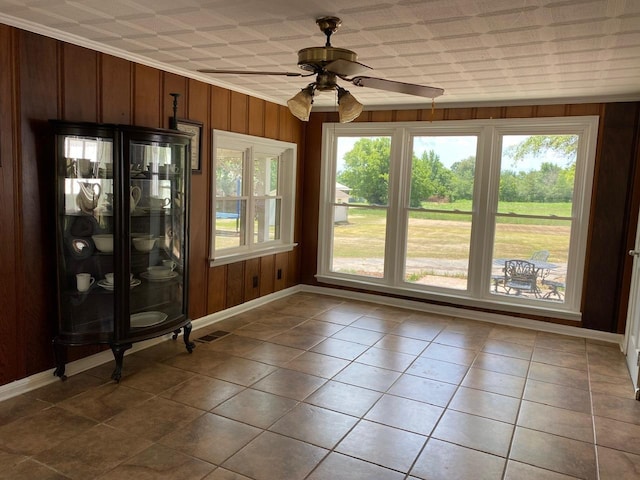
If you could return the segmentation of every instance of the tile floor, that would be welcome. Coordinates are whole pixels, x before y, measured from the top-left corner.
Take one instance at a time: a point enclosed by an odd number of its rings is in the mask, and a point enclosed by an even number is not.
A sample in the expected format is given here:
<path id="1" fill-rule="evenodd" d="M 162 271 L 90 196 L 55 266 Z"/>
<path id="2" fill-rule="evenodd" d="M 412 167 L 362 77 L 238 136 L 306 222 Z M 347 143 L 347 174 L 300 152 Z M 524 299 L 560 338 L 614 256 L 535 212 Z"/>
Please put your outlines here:
<path id="1" fill-rule="evenodd" d="M 113 364 L 108 364 L 0 403 L 0 479 L 42 479 L 373 480 L 430 479 L 640 479 L 640 402 L 635 401 L 624 358 L 616 346 L 582 339 L 309 294 L 300 293 L 223 321 L 205 331 L 195 331 L 194 339 L 221 328 L 232 333 L 209 343 L 198 342 L 193 355 L 187 354 L 181 341 L 168 341 L 126 357 L 123 380 L 118 385 L 109 380 Z"/>

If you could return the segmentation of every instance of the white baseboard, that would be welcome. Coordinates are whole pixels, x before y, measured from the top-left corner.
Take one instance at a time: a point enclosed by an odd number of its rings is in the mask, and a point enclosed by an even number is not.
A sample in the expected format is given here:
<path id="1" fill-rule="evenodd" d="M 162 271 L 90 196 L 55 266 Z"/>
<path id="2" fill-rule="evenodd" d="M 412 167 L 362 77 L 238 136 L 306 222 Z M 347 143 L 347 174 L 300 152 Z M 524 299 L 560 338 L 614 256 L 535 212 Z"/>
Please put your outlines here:
<path id="1" fill-rule="evenodd" d="M 348 299 L 365 301 L 373 303 L 474 320 L 586 338 L 617 344 L 622 352 L 623 335 L 545 322 L 499 314 L 489 314 L 460 308 L 440 306 L 421 302 L 330 288 L 305 285 L 297 285 L 206 316 L 192 321 L 193 332 L 212 325 L 222 320 L 299 292 L 314 293 Z M 0 386 L 0 401 L 1 401 L 61 380 L 53 375 L 52 369 Z M 104 351 L 67 364 L 66 369 L 67 376 L 72 376 L 113 360 L 112 351 Z M 167 335 L 136 343 L 125 353 L 128 355 L 170 339 L 172 334 Z"/>

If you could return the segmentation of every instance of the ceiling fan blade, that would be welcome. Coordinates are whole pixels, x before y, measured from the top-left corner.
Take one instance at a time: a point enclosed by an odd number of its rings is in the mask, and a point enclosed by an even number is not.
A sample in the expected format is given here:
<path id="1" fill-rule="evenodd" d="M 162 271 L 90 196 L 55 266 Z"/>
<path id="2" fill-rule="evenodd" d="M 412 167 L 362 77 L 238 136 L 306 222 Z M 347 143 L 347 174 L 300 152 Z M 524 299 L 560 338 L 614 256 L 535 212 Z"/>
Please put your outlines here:
<path id="1" fill-rule="evenodd" d="M 342 59 L 337 59 L 325 65 L 324 69 L 329 72 L 333 73 L 341 77 L 346 76 L 350 76 L 367 71 L 372 68 L 359 62 Z"/>
<path id="2" fill-rule="evenodd" d="M 256 71 L 236 70 L 214 69 L 198 69 L 197 71 L 202 73 L 223 74 L 253 75 L 279 75 L 293 77 L 301 77 L 313 75 L 314 74 L 304 74 L 296 72 L 285 72 L 263 71 Z"/>
<path id="3" fill-rule="evenodd" d="M 364 76 L 359 76 L 351 79 L 345 79 L 357 86 L 374 88 L 382 90 L 406 94 L 432 98 L 442 95 L 445 89 L 420 85 Z"/>

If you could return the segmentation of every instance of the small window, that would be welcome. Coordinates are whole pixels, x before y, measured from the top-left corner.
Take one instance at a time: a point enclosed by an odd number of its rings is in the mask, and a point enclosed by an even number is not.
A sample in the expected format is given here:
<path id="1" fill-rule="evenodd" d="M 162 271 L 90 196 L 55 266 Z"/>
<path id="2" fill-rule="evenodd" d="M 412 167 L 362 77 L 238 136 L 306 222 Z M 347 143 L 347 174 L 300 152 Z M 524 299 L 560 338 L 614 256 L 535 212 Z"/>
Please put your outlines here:
<path id="1" fill-rule="evenodd" d="M 271 253 L 291 250 L 293 246 L 293 228 L 295 204 L 295 187 L 297 148 L 296 144 L 252 136 L 213 130 L 213 184 L 215 188 L 213 196 L 212 242 L 211 251 L 212 265 L 224 264 Z"/>

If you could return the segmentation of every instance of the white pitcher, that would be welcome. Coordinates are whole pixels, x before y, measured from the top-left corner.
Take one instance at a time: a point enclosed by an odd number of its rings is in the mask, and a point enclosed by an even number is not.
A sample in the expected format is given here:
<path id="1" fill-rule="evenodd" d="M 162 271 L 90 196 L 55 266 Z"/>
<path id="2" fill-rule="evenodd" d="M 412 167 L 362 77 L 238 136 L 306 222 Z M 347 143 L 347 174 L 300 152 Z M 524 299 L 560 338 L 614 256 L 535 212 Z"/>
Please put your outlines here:
<path id="1" fill-rule="evenodd" d="M 142 192 L 139 186 L 131 186 L 130 191 L 130 211 L 133 212 L 136 208 L 139 201 L 141 197 Z"/>

